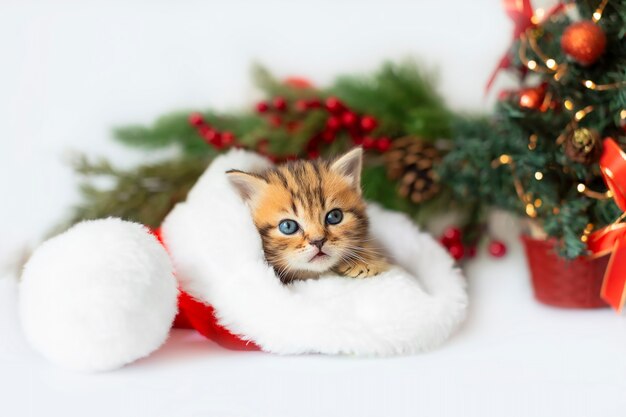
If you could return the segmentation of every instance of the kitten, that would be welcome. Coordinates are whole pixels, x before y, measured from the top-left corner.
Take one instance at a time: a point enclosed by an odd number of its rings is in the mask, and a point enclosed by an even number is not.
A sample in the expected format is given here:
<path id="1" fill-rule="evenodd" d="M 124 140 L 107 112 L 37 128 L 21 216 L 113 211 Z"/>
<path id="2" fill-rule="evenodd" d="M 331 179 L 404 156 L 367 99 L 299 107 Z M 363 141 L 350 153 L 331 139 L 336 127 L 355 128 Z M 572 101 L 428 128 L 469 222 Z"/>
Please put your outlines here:
<path id="1" fill-rule="evenodd" d="M 332 271 L 345 276 L 358 278 L 373 276 L 387 269 L 388 265 L 384 257 L 376 251 L 369 236 L 366 207 L 361 195 L 360 178 L 362 163 L 362 148 L 356 148 L 332 162 L 320 160 L 310 161 L 293 161 L 257 174 L 247 173 L 236 170 L 227 171 L 229 180 L 250 208 L 253 220 L 261 236 L 266 259 L 283 282 L 287 283 L 293 280 L 315 278 L 325 272 Z"/>

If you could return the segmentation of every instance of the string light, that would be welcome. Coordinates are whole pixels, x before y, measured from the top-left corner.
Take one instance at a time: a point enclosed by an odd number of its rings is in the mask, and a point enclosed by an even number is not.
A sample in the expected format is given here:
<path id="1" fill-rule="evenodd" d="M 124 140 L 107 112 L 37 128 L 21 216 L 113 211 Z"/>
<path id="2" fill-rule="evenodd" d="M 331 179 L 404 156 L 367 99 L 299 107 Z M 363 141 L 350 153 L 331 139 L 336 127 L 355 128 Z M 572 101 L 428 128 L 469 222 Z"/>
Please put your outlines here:
<path id="1" fill-rule="evenodd" d="M 556 61 L 554 59 L 551 58 L 545 61 L 546 65 L 549 69 L 555 69 L 557 66 Z"/>
<path id="2" fill-rule="evenodd" d="M 576 188 L 579 193 L 583 194 L 587 197 L 598 200 L 604 200 L 612 198 L 613 194 L 610 190 L 603 193 L 591 190 L 583 183 L 579 183 Z"/>
<path id="3" fill-rule="evenodd" d="M 534 202 L 534 206 L 538 208 L 542 206 L 542 200 L 540 198 L 536 198 Z"/>
<path id="4" fill-rule="evenodd" d="M 574 109 L 574 104 L 572 100 L 568 99 L 567 98 L 564 102 L 564 107 L 568 110 L 570 111 Z"/>
<path id="5" fill-rule="evenodd" d="M 591 233 L 594 227 L 595 226 L 591 223 L 588 223 L 585 228 L 583 232 L 583 234 L 580 239 L 583 242 L 587 242 L 589 234 Z"/>
<path id="6" fill-rule="evenodd" d="M 528 149 L 530 150 L 534 150 L 536 148 L 537 144 L 538 137 L 537 134 L 531 134 L 529 137 Z"/>
<path id="7" fill-rule="evenodd" d="M 529 217 L 534 218 L 537 216 L 537 213 L 535 208 L 533 204 L 529 203 L 527 204 L 526 205 L 526 213 Z"/>
<path id="8" fill-rule="evenodd" d="M 536 61 L 532 60 L 529 60 L 527 64 L 527 67 L 531 70 L 535 70 L 537 68 L 537 64 Z"/>
<path id="9" fill-rule="evenodd" d="M 620 112 L 620 118 L 622 119 L 626 119 L 626 109 L 622 109 Z"/>
<path id="10" fill-rule="evenodd" d="M 608 2 L 608 0 L 603 0 L 596 10 L 594 12 L 592 16 L 592 20 L 595 24 L 596 23 L 602 18 L 603 11 L 606 6 Z"/>
<path id="11" fill-rule="evenodd" d="M 543 178 L 543 173 L 539 171 L 535 172 L 534 176 L 537 181 L 541 181 Z"/>
<path id="12" fill-rule="evenodd" d="M 583 83 L 585 87 L 592 90 L 596 88 L 596 85 L 593 81 L 589 80 L 585 80 Z"/>
<path id="13" fill-rule="evenodd" d="M 576 112 L 574 116 L 575 120 L 578 121 L 582 120 L 585 117 L 592 111 L 593 111 L 593 106 L 590 105 Z"/>
<path id="14" fill-rule="evenodd" d="M 607 91 L 626 86 L 626 81 L 620 81 L 612 83 L 606 84 L 598 84 L 590 80 L 584 80 L 582 83 L 586 88 L 597 91 Z"/>

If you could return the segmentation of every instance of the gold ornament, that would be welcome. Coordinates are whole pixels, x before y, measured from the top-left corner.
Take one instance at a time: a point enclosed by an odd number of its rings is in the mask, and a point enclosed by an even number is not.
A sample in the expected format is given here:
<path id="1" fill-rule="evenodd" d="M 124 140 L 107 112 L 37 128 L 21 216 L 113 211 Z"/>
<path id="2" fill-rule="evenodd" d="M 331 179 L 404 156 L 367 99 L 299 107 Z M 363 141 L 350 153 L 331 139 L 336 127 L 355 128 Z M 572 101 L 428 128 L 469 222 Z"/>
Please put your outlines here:
<path id="1" fill-rule="evenodd" d="M 596 132 L 587 128 L 577 128 L 566 139 L 564 152 L 573 161 L 585 164 L 589 164 L 597 162 L 602 152 L 602 146 L 599 134 Z"/>

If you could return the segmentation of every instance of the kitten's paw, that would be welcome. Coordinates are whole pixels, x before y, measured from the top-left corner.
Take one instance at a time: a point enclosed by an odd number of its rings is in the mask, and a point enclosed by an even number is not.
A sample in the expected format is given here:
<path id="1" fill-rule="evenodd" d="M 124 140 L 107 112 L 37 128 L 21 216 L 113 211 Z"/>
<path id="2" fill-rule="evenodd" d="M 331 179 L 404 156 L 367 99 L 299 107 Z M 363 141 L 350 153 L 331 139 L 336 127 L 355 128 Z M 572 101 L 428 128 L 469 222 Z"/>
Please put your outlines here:
<path id="1" fill-rule="evenodd" d="M 367 263 L 347 264 L 339 266 L 336 270 L 341 275 L 354 278 L 362 278 L 371 277 L 383 272 L 388 269 L 388 264 L 382 260 L 380 261 L 375 261 Z"/>

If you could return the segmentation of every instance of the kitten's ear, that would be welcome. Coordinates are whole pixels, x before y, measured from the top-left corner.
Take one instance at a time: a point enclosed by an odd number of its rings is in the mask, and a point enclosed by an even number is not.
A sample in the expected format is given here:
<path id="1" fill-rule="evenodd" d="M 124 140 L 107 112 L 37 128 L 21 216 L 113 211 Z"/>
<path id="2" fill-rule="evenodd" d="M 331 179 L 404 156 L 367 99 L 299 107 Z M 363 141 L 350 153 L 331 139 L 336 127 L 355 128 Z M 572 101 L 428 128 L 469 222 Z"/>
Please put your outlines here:
<path id="1" fill-rule="evenodd" d="M 231 170 L 226 172 L 228 180 L 245 202 L 250 202 L 255 200 L 267 184 L 261 177 L 238 170 Z"/>
<path id="2" fill-rule="evenodd" d="M 340 157 L 331 164 L 331 169 L 348 179 L 355 188 L 360 192 L 360 182 L 362 166 L 363 152 L 362 147 L 358 147 L 353 149 Z"/>

